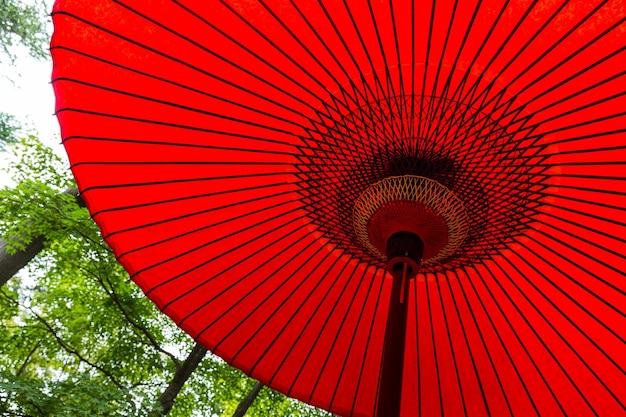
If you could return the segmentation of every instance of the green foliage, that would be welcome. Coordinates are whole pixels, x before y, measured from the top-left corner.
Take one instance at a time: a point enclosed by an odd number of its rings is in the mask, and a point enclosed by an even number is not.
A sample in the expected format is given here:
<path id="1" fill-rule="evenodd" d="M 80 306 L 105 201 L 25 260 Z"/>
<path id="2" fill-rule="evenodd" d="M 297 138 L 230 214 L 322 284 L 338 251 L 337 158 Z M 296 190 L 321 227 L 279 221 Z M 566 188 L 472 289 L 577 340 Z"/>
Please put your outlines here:
<path id="1" fill-rule="evenodd" d="M 75 197 L 62 192 L 74 186 L 69 176 L 65 164 L 51 149 L 46 147 L 33 136 L 19 140 L 17 146 L 10 147 L 13 159 L 8 168 L 11 178 L 18 186 L 12 189 L 0 190 L 0 220 L 0 236 L 15 237 L 8 241 L 10 250 L 22 249 L 36 236 L 45 236 L 52 242 L 66 238 L 68 233 L 72 234 L 87 227 L 91 224 L 87 213 L 76 205 Z"/>
<path id="2" fill-rule="evenodd" d="M 156 309 L 133 283 L 102 240 L 98 229 L 85 208 L 79 207 L 75 196 L 62 193 L 74 185 L 62 160 L 35 138 L 29 137 L 13 146 L 14 160 L 9 169 L 16 186 L 0 190 L 0 235 L 13 241 L 13 249 L 21 247 L 34 236 L 45 236 L 45 251 L 30 262 L 22 279 L 14 278 L 0 290 L 0 415 L 44 417 L 79 416 L 147 416 L 155 409 L 159 396 L 167 386 L 175 370 L 193 346 L 193 342 Z M 212 416 L 230 416 L 255 383 L 216 357 L 209 355 L 194 372 L 177 398 L 169 415 L 177 417 Z M 329 414 L 297 402 L 264 387 L 247 416 L 325 416 Z"/>
<path id="3" fill-rule="evenodd" d="M 19 130 L 20 126 L 16 119 L 11 115 L 1 112 L 0 113 L 0 151 L 4 150 L 6 145 L 14 143 L 18 141 L 17 133 Z"/>
<path id="4" fill-rule="evenodd" d="M 324 411 L 291 399 L 281 394 L 266 387 L 261 390 L 251 407 L 246 414 L 247 417 L 292 416 L 325 417 L 332 416 Z M 253 387 L 256 381 L 247 378 L 237 370 L 229 374 L 223 373 L 233 380 L 217 382 L 224 384 L 224 389 L 220 390 L 222 396 L 218 403 L 222 405 L 221 416 L 232 416 L 239 403 Z M 237 387 L 237 389 L 232 389 L 232 387 Z"/>
<path id="5" fill-rule="evenodd" d="M 28 265 L 28 276 L 35 277 L 21 282 L 12 280 L 10 286 L 2 289 L 0 296 L 3 323 L 0 327 L 2 350 L 0 359 L 0 415 L 63 416 L 90 415 L 147 415 L 162 387 L 171 377 L 176 357 L 161 347 L 171 340 L 163 335 L 167 332 L 181 333 L 129 282 L 128 276 L 102 241 L 97 228 L 84 208 L 79 207 L 74 196 L 61 193 L 73 184 L 63 163 L 53 152 L 31 137 L 20 142 L 11 168 L 16 188 L 0 190 L 0 231 L 16 249 L 36 235 L 46 237 L 46 250 Z M 183 352 L 191 344 L 180 335 L 175 339 Z"/>
<path id="6" fill-rule="evenodd" d="M 17 45 L 24 45 L 32 56 L 38 58 L 43 58 L 47 56 L 47 49 L 48 35 L 46 31 L 46 18 L 45 5 L 43 2 L 39 2 L 34 5 L 25 3 L 19 0 L 0 0 L 0 47 L 6 56 L 13 61 L 15 57 L 13 48 Z"/>
<path id="7" fill-rule="evenodd" d="M 28 377 L 16 378 L 10 375 L 3 375 L 6 382 L 0 383 L 0 389 L 4 389 L 11 393 L 12 401 L 22 405 L 21 410 L 4 410 L 8 414 L 38 416 L 56 416 L 89 417 L 97 415 L 115 415 L 128 404 L 121 391 L 116 391 L 108 389 L 105 383 L 94 378 L 78 377 L 60 381 L 53 381 L 47 384 L 34 377 Z M 137 411 L 130 408 L 129 412 Z"/>

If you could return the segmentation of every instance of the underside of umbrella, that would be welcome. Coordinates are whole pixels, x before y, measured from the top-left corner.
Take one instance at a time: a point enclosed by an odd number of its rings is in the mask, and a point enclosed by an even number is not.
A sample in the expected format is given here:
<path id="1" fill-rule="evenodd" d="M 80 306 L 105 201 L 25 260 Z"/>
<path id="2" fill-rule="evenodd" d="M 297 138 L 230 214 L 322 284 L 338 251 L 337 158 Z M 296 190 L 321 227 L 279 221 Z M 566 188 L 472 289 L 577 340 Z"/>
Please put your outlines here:
<path id="1" fill-rule="evenodd" d="M 343 416 L 389 416 L 376 402 L 385 381 L 383 355 L 394 281 L 389 259 L 397 255 L 402 288 L 400 302 L 406 312 L 400 384 L 402 416 L 617 416 L 626 414 L 626 220 L 626 9 L 623 1 L 448 1 L 142 0 L 58 0 L 53 10 L 53 80 L 63 141 L 82 196 L 116 256 L 149 298 L 191 336 L 239 369 L 280 392 Z M 389 255 L 389 243 L 397 233 L 417 236 L 424 249 L 412 258 L 411 248 Z"/>

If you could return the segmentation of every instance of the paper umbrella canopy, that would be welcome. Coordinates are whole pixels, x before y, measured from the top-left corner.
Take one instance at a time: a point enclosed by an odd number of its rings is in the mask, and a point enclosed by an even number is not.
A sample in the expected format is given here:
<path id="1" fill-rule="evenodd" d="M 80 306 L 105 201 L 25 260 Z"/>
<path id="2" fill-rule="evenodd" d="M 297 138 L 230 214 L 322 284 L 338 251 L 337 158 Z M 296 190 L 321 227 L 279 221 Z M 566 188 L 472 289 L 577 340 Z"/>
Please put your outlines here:
<path id="1" fill-rule="evenodd" d="M 124 0 L 58 0 L 53 9 L 53 81 L 63 142 L 82 196 L 109 246 L 148 298 L 198 342 L 250 376 L 287 395 L 343 416 L 586 416 L 613 417 L 626 415 L 626 1 L 538 1 L 270 0 Z"/>

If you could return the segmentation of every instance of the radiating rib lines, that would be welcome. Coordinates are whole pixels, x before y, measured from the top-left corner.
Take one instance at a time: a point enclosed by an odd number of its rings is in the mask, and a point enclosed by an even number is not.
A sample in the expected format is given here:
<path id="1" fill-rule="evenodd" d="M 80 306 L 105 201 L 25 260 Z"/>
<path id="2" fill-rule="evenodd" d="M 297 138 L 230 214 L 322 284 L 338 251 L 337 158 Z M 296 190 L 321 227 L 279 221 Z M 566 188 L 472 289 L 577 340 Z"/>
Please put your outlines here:
<path id="1" fill-rule="evenodd" d="M 626 375 L 615 352 L 626 340 L 620 325 L 626 317 L 619 304 L 626 295 L 623 283 L 626 242 L 618 233 L 626 227 L 622 167 L 624 123 L 622 80 L 626 73 L 618 64 L 626 49 L 617 36 L 626 19 L 623 15 L 607 16 L 610 0 L 581 5 L 576 15 L 570 2 L 435 2 L 311 2 L 258 0 L 259 17 L 229 0 L 216 1 L 214 14 L 203 13 L 204 4 L 178 0 L 163 6 L 212 36 L 204 39 L 158 10 L 130 1 L 115 1 L 138 23 L 220 65 L 203 67 L 196 58 L 187 61 L 178 52 L 105 25 L 96 14 L 87 18 L 71 11 L 57 11 L 54 19 L 69 21 L 138 53 L 197 76 L 201 85 L 158 66 L 146 67 L 77 45 L 53 45 L 53 54 L 145 83 L 146 89 L 122 88 L 113 77 L 101 82 L 70 71 L 56 75 L 53 86 L 126 103 L 130 111 L 70 97 L 56 110 L 59 118 L 119 127 L 120 134 L 74 130 L 63 138 L 68 150 L 76 156 L 88 148 L 147 151 L 138 158 L 113 154 L 112 160 L 74 156 L 71 167 L 86 177 L 80 184 L 96 221 L 109 224 L 104 236 L 117 245 L 117 257 L 130 265 L 133 276 L 158 303 L 195 337 L 256 378 L 315 404 L 350 414 L 371 415 L 372 374 L 376 373 L 386 284 L 381 266 L 362 254 L 351 238 L 351 203 L 371 184 L 389 175 L 418 174 L 441 182 L 463 200 L 472 217 L 472 234 L 464 248 L 414 280 L 409 336 L 417 348 L 410 377 L 416 384 L 411 411 L 435 417 L 515 416 L 596 415 L 626 411 L 619 383 Z M 127 172 L 108 183 L 96 174 L 103 169 Z M 129 173 L 147 168 L 159 173 L 158 178 L 133 178 Z M 228 30 L 231 26 L 244 28 L 254 41 Z M 115 205 L 102 201 L 116 193 L 126 198 Z M 171 156 L 185 147 L 191 152 L 188 160 Z M 227 162 L 211 154 L 231 153 Z M 133 124 L 140 133 L 123 130 Z M 272 369 L 277 351 L 283 355 Z"/>

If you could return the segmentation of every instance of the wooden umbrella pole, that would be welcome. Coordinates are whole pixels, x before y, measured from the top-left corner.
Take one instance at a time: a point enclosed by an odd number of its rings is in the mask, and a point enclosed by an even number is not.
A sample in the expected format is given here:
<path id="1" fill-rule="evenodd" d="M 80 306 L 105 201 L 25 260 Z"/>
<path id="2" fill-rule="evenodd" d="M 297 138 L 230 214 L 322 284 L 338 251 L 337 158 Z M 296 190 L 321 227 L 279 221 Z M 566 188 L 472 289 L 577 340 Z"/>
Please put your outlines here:
<path id="1" fill-rule="evenodd" d="M 383 349 L 383 353 L 377 398 L 376 417 L 396 417 L 400 416 L 406 328 L 408 310 L 409 280 L 416 276 L 423 253 L 423 243 L 419 237 L 411 233 L 401 232 L 391 236 L 387 243 L 387 249 L 388 269 L 393 279 L 387 318 Z"/>

